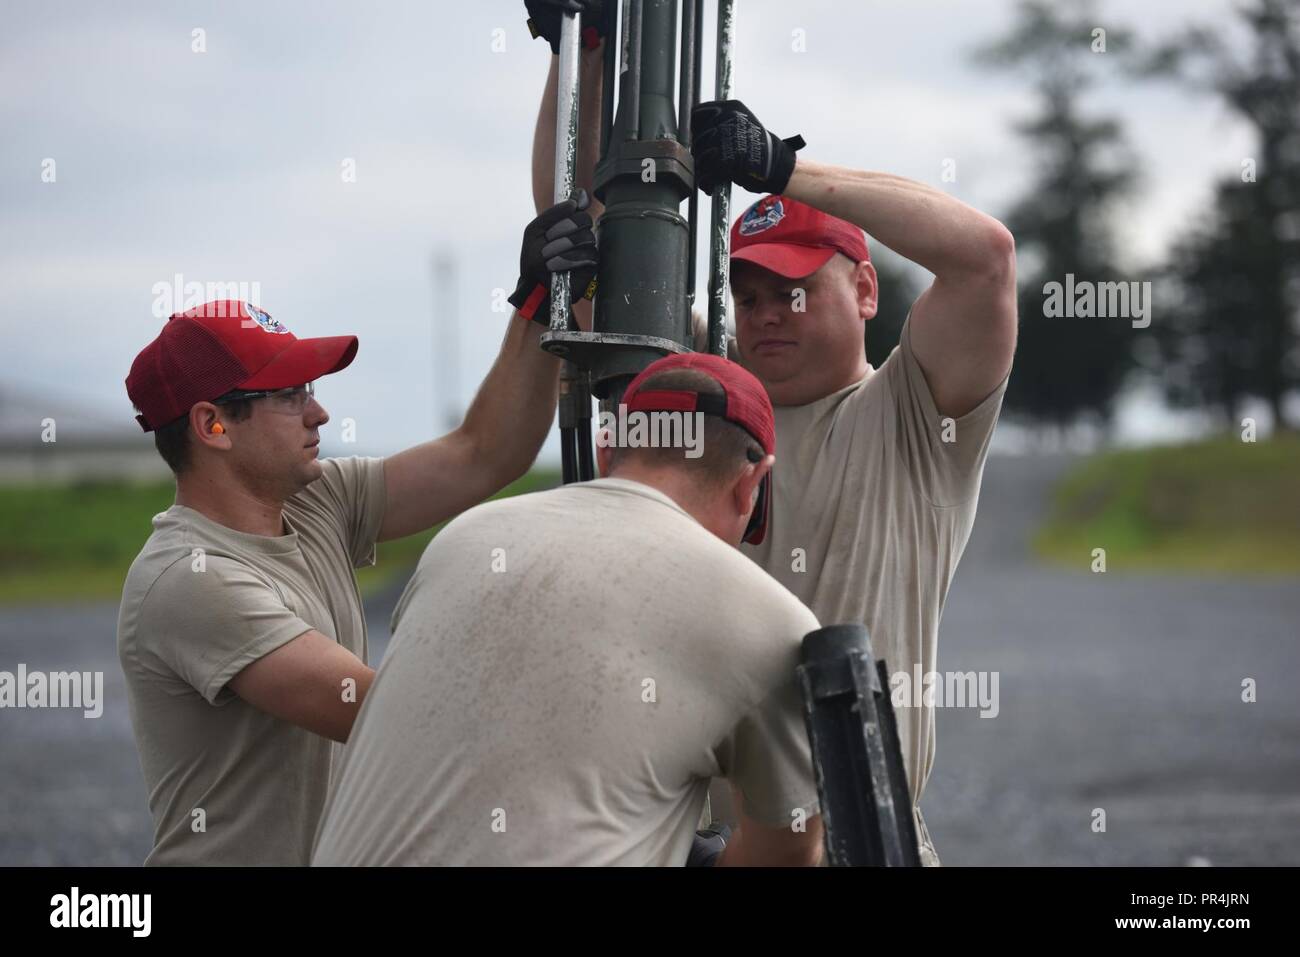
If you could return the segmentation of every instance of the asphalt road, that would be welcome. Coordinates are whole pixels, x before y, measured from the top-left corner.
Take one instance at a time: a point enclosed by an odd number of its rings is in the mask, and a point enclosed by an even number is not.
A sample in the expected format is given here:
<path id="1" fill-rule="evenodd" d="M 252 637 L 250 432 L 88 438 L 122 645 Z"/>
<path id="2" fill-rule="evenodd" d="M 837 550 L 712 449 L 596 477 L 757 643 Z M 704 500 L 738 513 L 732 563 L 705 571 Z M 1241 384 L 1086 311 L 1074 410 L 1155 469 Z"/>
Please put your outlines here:
<path id="1" fill-rule="evenodd" d="M 1300 673 L 1300 581 L 1203 579 L 1089 572 L 1086 554 L 1075 571 L 1035 567 L 1024 545 L 1063 459 L 994 458 L 989 462 L 976 529 L 953 586 L 941 629 L 939 667 L 945 671 L 997 671 L 999 711 L 991 720 L 972 708 L 939 710 L 936 764 L 922 803 L 939 855 L 947 865 L 1300 864 L 1300 700 L 1289 685 Z M 115 606 L 54 609 L 0 608 L 0 670 L 103 670 L 106 702 L 102 717 L 91 720 L 69 711 L 0 709 L 0 864 L 136 864 L 150 847 L 150 824 L 115 651 Z M 375 660 L 385 647 L 391 594 L 368 609 Z M 1257 681 L 1257 702 L 1241 702 L 1242 679 Z M 1105 812 L 1105 831 L 1094 830 L 1097 808 Z"/>

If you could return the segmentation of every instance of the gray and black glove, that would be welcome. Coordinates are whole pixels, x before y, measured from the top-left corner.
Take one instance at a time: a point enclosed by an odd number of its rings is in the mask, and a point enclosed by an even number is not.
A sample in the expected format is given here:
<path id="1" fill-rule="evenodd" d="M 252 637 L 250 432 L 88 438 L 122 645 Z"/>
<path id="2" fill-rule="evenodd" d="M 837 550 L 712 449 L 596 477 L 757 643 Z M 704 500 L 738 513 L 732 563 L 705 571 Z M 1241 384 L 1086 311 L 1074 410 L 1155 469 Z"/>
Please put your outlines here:
<path id="1" fill-rule="evenodd" d="M 704 102 L 695 107 L 691 115 L 691 151 L 694 159 L 696 184 L 704 192 L 711 193 L 716 186 L 730 181 L 750 191 L 780 194 L 786 187 L 796 165 L 795 152 L 806 145 L 800 135 L 781 140 L 768 131 L 746 106 L 738 100 Z"/>
<path id="2" fill-rule="evenodd" d="M 696 831 L 688 857 L 686 866 L 714 866 L 731 837 L 731 828 L 725 824 L 713 824 L 708 828 Z"/>
<path id="3" fill-rule="evenodd" d="M 520 264 L 520 276 L 515 291 L 507 300 L 525 317 L 549 326 L 550 297 L 552 273 L 571 271 L 571 302 L 594 295 L 598 254 L 591 216 L 585 211 L 590 203 L 587 193 L 579 188 L 574 196 L 545 210 L 529 223 L 524 232 Z"/>
<path id="4" fill-rule="evenodd" d="M 529 17 L 528 25 L 534 39 L 541 37 L 548 42 L 554 54 L 558 54 L 562 14 L 566 12 L 582 15 L 582 45 L 590 50 L 598 46 L 603 35 L 603 0 L 524 0 Z"/>

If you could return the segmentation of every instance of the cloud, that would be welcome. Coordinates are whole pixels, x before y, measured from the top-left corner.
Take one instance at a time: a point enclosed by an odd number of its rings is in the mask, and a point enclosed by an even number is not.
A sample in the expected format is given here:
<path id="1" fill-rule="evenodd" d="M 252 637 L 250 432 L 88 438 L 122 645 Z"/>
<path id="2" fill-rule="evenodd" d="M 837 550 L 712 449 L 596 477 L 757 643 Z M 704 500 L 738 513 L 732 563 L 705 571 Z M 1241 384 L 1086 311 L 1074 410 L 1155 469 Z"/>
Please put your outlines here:
<path id="1" fill-rule="evenodd" d="M 526 32 L 522 3 L 434 4 L 412 1 L 372 7 L 351 3 L 189 5 L 25 4 L 9 12 L 0 48 L 0 276 L 7 290 L 0 325 L 17 379 L 75 383 L 81 394 L 127 416 L 121 382 L 135 352 L 156 332 L 151 287 L 179 272 L 189 279 L 259 281 L 264 305 L 302 336 L 357 331 L 363 344 L 355 366 L 322 387 L 322 394 L 358 419 L 358 445 L 382 453 L 426 438 L 438 427 L 440 351 L 453 348 L 461 359 L 457 402 L 466 406 L 494 357 L 507 317 L 489 310 L 493 288 L 514 286 L 520 231 L 530 217 L 529 146 L 550 51 Z M 1008 126 L 1032 107 L 1032 95 L 1018 79 L 977 71 L 966 54 L 973 45 L 1003 29 L 1015 7 L 1001 0 L 884 0 L 863 4 L 746 0 L 739 10 L 735 93 L 779 132 L 803 132 L 815 159 L 917 177 L 997 215 L 1023 192 L 1030 160 Z M 1171 231 L 1194 212 L 1212 177 L 1233 166 L 1249 139 L 1201 101 L 1159 86 L 1099 89 L 1095 108 L 1120 112 L 1148 174 L 1127 218 L 1132 247 L 1143 257 L 1157 256 Z M 1166 0 L 1136 9 L 1106 5 L 1151 37 L 1171 32 L 1186 18 L 1223 19 L 1221 3 Z M 430 262 L 438 250 L 453 253 L 459 267 L 457 299 L 450 306 L 437 298 Z M 940 183 L 941 161 L 957 159 L 957 183 Z M 55 157 L 59 181 L 42 183 L 39 164 Z M 344 183 L 340 168 L 347 157 L 356 160 L 356 183 Z M 191 52 L 193 29 L 205 29 L 207 53 Z M 712 95 L 712 52 L 705 55 L 703 91 Z M 795 29 L 805 30 L 806 54 L 791 48 Z M 732 207 L 742 209 L 750 196 L 737 190 Z M 492 52 L 497 29 L 506 50 Z"/>

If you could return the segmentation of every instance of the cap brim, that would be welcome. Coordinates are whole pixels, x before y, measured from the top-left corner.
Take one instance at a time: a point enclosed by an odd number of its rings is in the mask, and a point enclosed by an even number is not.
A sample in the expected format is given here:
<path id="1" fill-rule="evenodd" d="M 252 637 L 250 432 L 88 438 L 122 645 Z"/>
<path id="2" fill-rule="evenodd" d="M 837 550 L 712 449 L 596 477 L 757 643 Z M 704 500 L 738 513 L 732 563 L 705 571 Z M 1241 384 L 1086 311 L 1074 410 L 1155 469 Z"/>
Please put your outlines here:
<path id="1" fill-rule="evenodd" d="M 236 387 L 245 390 L 280 389 L 300 385 L 346 368 L 354 358 L 358 347 L 357 336 L 337 336 L 298 339 L 252 376 Z"/>
<path id="2" fill-rule="evenodd" d="M 761 480 L 767 484 L 763 498 L 763 515 L 758 525 L 742 539 L 745 543 L 753 545 L 760 545 L 764 540 L 770 519 L 772 500 L 772 480 L 770 472 Z"/>
<path id="3" fill-rule="evenodd" d="M 815 272 L 827 263 L 836 253 L 835 248 L 784 243 L 760 243 L 746 246 L 732 253 L 731 259 L 751 262 L 789 279 L 803 278 Z"/>

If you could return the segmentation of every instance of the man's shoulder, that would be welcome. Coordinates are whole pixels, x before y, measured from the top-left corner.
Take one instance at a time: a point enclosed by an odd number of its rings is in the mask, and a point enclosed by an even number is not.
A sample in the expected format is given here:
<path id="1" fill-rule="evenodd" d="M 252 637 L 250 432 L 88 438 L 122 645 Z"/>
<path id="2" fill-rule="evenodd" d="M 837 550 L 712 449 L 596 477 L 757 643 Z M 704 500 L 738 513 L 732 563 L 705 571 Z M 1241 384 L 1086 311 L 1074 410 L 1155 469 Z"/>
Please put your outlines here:
<path id="1" fill-rule="evenodd" d="M 748 555 L 709 534 L 718 549 L 710 554 L 695 556 L 691 574 L 706 590 L 713 589 L 712 600 L 723 619 L 748 622 L 748 627 L 773 638 L 781 645 L 789 637 L 799 638 L 819 626 L 816 616 L 793 592 Z"/>
<path id="2" fill-rule="evenodd" d="M 384 459 L 380 457 L 350 456 L 323 458 L 319 460 L 322 472 L 320 476 L 285 501 L 285 508 L 291 511 L 317 510 L 323 508 L 333 511 L 338 511 L 376 483 L 382 484 L 383 479 Z"/>
<path id="3" fill-rule="evenodd" d="M 264 575 L 243 559 L 227 550 L 218 538 L 205 532 L 203 525 L 185 522 L 184 518 L 164 514 L 152 534 L 129 568 L 124 584 L 121 605 L 121 612 L 133 611 L 138 615 L 145 607 L 170 609 L 180 614 L 203 614 L 207 603 L 204 599 L 212 594 L 215 588 L 242 579 L 254 578 L 268 584 Z"/>
<path id="4" fill-rule="evenodd" d="M 203 545 L 200 536 L 196 537 L 194 527 L 186 520 L 179 506 L 173 506 L 152 518 L 152 531 L 128 569 L 123 588 L 123 604 L 142 601 L 168 569 L 196 551 L 202 555 Z"/>
<path id="5" fill-rule="evenodd" d="M 448 529 L 454 525 L 463 528 L 496 522 L 556 522 L 577 528 L 594 523 L 601 524 L 602 535 L 616 537 L 623 531 L 636 527 L 640 516 L 653 516 L 657 520 L 672 521 L 674 514 L 702 531 L 697 522 L 666 494 L 648 485 L 624 479 L 602 478 L 584 482 L 578 482 L 485 502 L 468 509 L 450 523 Z M 631 520 L 629 522 L 607 523 L 609 511 Z"/>

